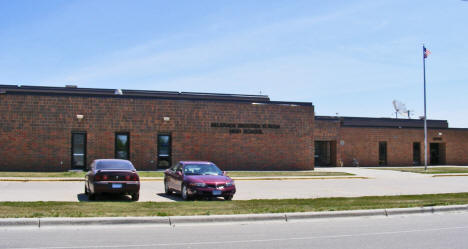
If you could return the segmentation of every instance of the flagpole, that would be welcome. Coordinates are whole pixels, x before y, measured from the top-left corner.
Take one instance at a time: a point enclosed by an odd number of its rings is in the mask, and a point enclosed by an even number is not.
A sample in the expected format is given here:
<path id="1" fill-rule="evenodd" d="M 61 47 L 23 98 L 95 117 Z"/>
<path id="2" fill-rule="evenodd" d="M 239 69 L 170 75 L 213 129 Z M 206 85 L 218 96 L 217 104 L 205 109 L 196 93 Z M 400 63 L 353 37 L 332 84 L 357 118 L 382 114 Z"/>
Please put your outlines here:
<path id="1" fill-rule="evenodd" d="M 427 123 L 426 104 L 426 81 L 425 62 L 426 56 L 425 51 L 426 53 L 424 44 L 423 43 L 423 70 L 424 88 L 424 148 L 425 166 L 425 171 L 427 171 L 427 146 L 428 148 L 427 139 Z"/>

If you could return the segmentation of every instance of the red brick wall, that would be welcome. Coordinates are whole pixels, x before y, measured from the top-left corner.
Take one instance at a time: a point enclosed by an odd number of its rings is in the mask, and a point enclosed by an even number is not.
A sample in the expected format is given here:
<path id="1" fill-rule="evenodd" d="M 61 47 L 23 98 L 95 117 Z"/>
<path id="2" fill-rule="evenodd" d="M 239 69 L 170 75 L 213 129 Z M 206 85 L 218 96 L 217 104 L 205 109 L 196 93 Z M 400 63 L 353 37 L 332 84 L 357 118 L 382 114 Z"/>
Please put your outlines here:
<path id="1" fill-rule="evenodd" d="M 185 160 L 211 160 L 224 169 L 262 169 L 266 170 L 285 169 L 313 169 L 313 140 L 314 114 L 312 106 L 269 105 L 256 105 L 245 103 L 235 103 L 207 101 L 163 100 L 143 98 L 60 96 L 1 94 L 0 99 L 0 170 L 59 171 L 71 169 L 71 134 L 74 130 L 87 132 L 87 164 L 97 158 L 114 158 L 115 132 L 130 132 L 130 159 L 138 169 L 145 170 L 156 169 L 157 150 L 157 134 L 165 132 L 172 134 L 172 161 Z M 262 129 L 264 134 L 229 134 L 229 128 L 210 127 L 212 122 L 270 124 L 280 125 L 280 129 Z M 77 113 L 85 116 L 80 122 L 76 118 Z M 163 117 L 170 117 L 170 121 L 163 121 Z"/>
<path id="2" fill-rule="evenodd" d="M 336 141 L 339 137 L 340 127 L 340 123 L 338 120 L 334 121 L 333 120 L 331 121 L 315 120 L 314 138 L 318 141 L 332 141 L 332 140 Z"/>
<path id="3" fill-rule="evenodd" d="M 342 151 L 342 158 L 345 166 L 351 166 L 353 157 L 357 158 L 361 166 L 379 166 L 379 141 L 387 141 L 387 161 L 389 166 L 407 166 L 413 164 L 413 142 L 420 142 L 421 150 L 421 161 L 424 165 L 424 129 L 372 128 L 341 127 L 341 139 L 345 141 L 341 149 Z M 428 129 L 428 148 L 430 143 L 444 143 L 446 147 L 446 157 L 445 164 L 462 165 L 468 164 L 468 130 L 454 129 Z M 443 140 L 434 140 L 434 137 L 441 137 Z M 440 131 L 443 136 L 438 136 Z M 428 155 L 428 163 L 431 161 Z"/>

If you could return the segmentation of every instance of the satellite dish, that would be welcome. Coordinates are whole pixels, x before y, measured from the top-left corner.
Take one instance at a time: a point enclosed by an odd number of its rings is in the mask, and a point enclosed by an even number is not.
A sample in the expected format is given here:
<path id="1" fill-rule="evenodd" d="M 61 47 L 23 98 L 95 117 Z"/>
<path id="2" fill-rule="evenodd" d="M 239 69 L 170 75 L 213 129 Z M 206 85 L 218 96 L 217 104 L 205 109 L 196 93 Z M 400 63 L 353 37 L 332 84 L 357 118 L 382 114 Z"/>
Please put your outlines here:
<path id="1" fill-rule="evenodd" d="M 398 114 L 401 114 L 403 116 L 408 116 L 408 110 L 405 105 L 405 104 L 400 101 L 396 100 L 394 100 L 392 101 L 395 113 L 395 117 L 398 118 Z"/>

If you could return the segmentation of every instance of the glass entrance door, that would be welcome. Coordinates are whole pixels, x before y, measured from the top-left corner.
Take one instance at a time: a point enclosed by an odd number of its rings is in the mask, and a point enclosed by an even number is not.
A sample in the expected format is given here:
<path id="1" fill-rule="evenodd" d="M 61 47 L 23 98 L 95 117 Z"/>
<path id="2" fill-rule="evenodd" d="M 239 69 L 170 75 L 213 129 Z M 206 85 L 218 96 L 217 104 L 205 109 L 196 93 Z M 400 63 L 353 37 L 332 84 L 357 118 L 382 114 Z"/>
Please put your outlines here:
<path id="1" fill-rule="evenodd" d="M 86 167 L 86 133 L 72 133 L 72 150 L 71 148 L 72 156 L 71 154 L 72 160 L 71 165 L 73 169 L 83 169 L 83 171 Z"/>

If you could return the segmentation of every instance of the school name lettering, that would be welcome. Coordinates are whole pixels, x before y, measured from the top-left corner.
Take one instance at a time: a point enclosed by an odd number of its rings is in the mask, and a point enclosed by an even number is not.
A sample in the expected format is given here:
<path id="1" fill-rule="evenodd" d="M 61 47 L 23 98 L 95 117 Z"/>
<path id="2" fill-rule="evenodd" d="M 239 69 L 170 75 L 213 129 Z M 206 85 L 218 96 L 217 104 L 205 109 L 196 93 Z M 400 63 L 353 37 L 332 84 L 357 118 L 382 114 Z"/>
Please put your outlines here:
<path id="1" fill-rule="evenodd" d="M 230 128 L 229 131 L 230 134 L 263 134 L 263 130 L 261 129 L 280 129 L 280 125 L 272 124 L 266 124 L 244 123 L 211 123 L 211 127 L 218 128 Z"/>

